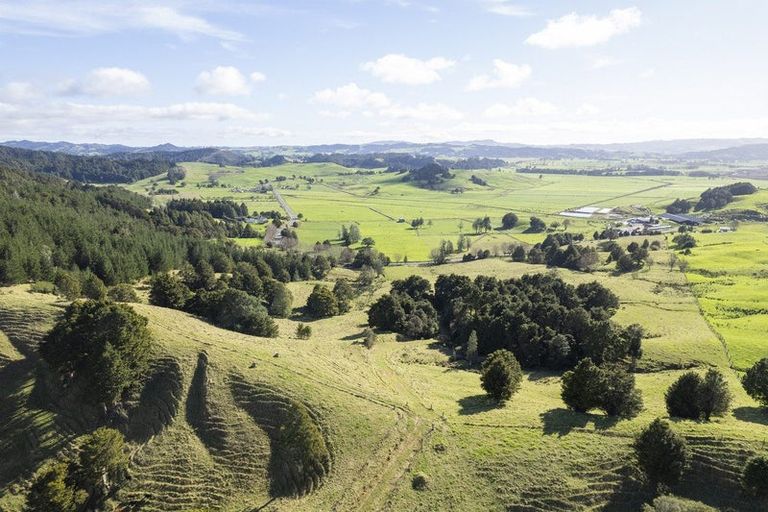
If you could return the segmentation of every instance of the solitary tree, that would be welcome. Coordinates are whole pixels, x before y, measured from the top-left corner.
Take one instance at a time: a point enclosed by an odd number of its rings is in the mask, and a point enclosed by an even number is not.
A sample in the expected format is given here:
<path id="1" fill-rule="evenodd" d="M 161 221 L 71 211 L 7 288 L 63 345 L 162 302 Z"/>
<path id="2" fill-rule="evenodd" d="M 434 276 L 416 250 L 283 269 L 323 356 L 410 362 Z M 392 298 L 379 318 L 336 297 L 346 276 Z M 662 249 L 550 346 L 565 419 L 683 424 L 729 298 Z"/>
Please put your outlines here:
<path id="1" fill-rule="evenodd" d="M 648 479 L 654 484 L 661 483 L 667 485 L 673 485 L 679 482 L 689 458 L 689 453 L 685 439 L 672 430 L 668 422 L 657 418 L 649 426 L 645 428 L 635 440 L 634 449 L 638 463 Z"/>
<path id="2" fill-rule="evenodd" d="M 502 218 L 502 229 L 510 229 L 516 226 L 518 222 L 518 216 L 514 213 L 510 212 L 505 214 Z"/>
<path id="3" fill-rule="evenodd" d="M 764 358 L 753 365 L 746 373 L 742 381 L 743 386 L 748 395 L 768 408 L 768 358 Z"/>
<path id="4" fill-rule="evenodd" d="M 698 419 L 700 415 L 698 400 L 699 389 L 702 383 L 701 377 L 696 372 L 686 372 L 679 377 L 668 389 L 665 394 L 666 407 L 670 416 L 682 418 L 694 419 Z"/>
<path id="5" fill-rule="evenodd" d="M 522 371 L 519 363 L 512 353 L 507 350 L 501 349 L 489 355 L 483 363 L 481 369 L 481 379 L 482 387 L 491 398 L 501 402 L 508 400 L 519 389 L 522 379 Z"/>

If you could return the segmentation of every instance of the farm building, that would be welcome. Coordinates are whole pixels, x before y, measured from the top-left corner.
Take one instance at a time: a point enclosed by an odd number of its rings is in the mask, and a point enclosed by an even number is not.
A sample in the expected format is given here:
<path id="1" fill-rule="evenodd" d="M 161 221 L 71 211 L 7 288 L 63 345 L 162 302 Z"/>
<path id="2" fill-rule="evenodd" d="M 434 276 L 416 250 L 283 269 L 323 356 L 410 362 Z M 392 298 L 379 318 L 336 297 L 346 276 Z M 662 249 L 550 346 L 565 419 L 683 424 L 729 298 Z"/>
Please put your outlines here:
<path id="1" fill-rule="evenodd" d="M 679 224 L 691 226 L 696 226 L 700 225 L 704 223 L 704 219 L 697 217 L 689 215 L 676 214 L 664 213 L 660 217 L 666 220 Z"/>

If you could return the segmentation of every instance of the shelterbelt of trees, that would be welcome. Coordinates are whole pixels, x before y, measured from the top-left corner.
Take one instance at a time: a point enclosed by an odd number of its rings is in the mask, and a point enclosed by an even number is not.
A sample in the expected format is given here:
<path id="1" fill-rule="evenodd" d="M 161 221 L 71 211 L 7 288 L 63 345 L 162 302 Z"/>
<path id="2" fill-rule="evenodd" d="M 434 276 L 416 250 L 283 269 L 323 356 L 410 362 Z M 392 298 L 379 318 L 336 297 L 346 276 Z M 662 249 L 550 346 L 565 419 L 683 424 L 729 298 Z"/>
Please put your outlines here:
<path id="1" fill-rule="evenodd" d="M 284 281 L 306 278 L 305 263 L 280 255 L 239 247 L 225 240 L 232 232 L 242 229 L 242 223 L 231 217 L 247 214 L 245 206 L 229 202 L 215 201 L 210 203 L 174 201 L 165 207 L 152 209 L 149 199 L 116 187 L 96 187 L 38 174 L 0 168 L 0 284 L 11 284 L 29 281 L 53 281 L 65 274 L 89 274 L 109 286 L 139 279 L 148 275 L 180 268 L 186 263 L 197 265 L 204 261 L 212 266 L 216 272 L 228 272 L 239 262 L 263 263 L 271 268 L 275 278 Z"/>

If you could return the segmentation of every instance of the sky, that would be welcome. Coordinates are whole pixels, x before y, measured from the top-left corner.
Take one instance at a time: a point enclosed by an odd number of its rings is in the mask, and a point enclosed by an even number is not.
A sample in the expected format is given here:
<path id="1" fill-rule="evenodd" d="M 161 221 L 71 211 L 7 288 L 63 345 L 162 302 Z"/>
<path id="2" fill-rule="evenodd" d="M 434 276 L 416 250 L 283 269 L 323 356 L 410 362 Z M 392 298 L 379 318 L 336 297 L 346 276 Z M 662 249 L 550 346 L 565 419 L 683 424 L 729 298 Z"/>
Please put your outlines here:
<path id="1" fill-rule="evenodd" d="M 428 142 L 455 140 L 489 140 L 534 144 L 603 143 L 664 139 L 768 137 L 768 29 L 768 3 L 764 0 L 637 0 L 633 2 L 593 0 L 172 0 L 0 0 L 0 140 L 20 139 L 153 145 L 158 144 L 244 146 L 367 142 L 389 140 Z"/>

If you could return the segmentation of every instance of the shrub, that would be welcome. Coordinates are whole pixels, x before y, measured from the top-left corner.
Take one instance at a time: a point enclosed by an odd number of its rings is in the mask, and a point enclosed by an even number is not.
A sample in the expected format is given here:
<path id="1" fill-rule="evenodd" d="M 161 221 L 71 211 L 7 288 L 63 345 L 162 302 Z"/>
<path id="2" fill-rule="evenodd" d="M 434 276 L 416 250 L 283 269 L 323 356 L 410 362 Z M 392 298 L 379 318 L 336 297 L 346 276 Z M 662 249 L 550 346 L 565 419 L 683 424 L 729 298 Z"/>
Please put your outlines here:
<path id="1" fill-rule="evenodd" d="M 30 286 L 30 292 L 34 293 L 49 294 L 53 294 L 56 289 L 55 285 L 51 282 L 47 281 L 37 281 Z"/>
<path id="2" fill-rule="evenodd" d="M 338 302 L 336 297 L 328 287 L 318 284 L 314 288 L 308 298 L 307 305 L 307 313 L 316 318 L 320 318 L 336 316 L 340 313 Z"/>
<path id="3" fill-rule="evenodd" d="M 65 271 L 59 271 L 56 275 L 54 281 L 57 293 L 69 300 L 73 300 L 79 297 L 82 292 L 80 280 L 73 273 Z"/>
<path id="4" fill-rule="evenodd" d="M 742 472 L 741 481 L 743 487 L 745 491 L 754 496 L 768 496 L 768 457 L 764 456 L 755 456 L 748 460 Z"/>
<path id="5" fill-rule="evenodd" d="M 667 495 L 668 496 L 660 496 L 655 499 L 651 505 L 648 504 L 644 505 L 642 512 L 717 512 L 717 510 L 702 503 Z"/>
<path id="6" fill-rule="evenodd" d="M 312 336 L 312 331 L 311 326 L 301 323 L 299 323 L 296 330 L 296 334 L 297 338 L 302 339 L 308 339 Z"/>
<path id="7" fill-rule="evenodd" d="M 364 345 L 369 349 L 373 348 L 377 342 L 377 337 L 374 331 L 370 328 L 366 328 L 363 332 Z"/>
<path id="8" fill-rule="evenodd" d="M 429 479 L 425 474 L 421 473 L 416 473 L 412 479 L 412 487 L 414 490 L 421 491 L 428 489 L 429 485 Z"/>
<path id="9" fill-rule="evenodd" d="M 68 512 L 75 512 L 81 509 L 88 497 L 85 491 L 76 488 L 67 481 L 69 474 L 69 465 L 65 462 L 57 461 L 43 466 L 36 474 L 27 499 L 27 507 L 30 512 L 43 512 L 47 511 Z"/>
<path id="10" fill-rule="evenodd" d="M 685 439 L 674 431 L 667 422 L 657 418 L 639 434 L 634 443 L 635 454 L 640 467 L 648 479 L 653 483 L 659 483 L 667 485 L 674 485 L 680 480 L 689 458 L 689 453 Z"/>
<path id="11" fill-rule="evenodd" d="M 158 306 L 176 309 L 183 309 L 191 296 L 191 292 L 182 282 L 178 277 L 167 273 L 155 275 L 151 280 L 150 299 L 151 304 Z"/>
<path id="12" fill-rule="evenodd" d="M 224 328 L 257 336 L 268 337 L 277 337 L 279 328 L 269 316 L 266 309 L 259 300 L 243 291 L 229 288 L 220 293 L 210 291 L 212 298 L 208 308 L 208 317 L 217 325 Z"/>
<path id="13" fill-rule="evenodd" d="M 491 398 L 501 402 L 508 400 L 512 395 L 518 391 L 523 377 L 521 368 L 517 360 L 511 352 L 501 349 L 489 355 L 483 363 L 481 369 L 481 379 L 482 387 Z"/>
<path id="14" fill-rule="evenodd" d="M 97 300 L 105 299 L 107 290 L 102 280 L 94 274 L 90 272 L 86 272 L 83 276 L 81 287 L 83 296 L 90 299 Z"/>
<path id="15" fill-rule="evenodd" d="M 122 283 L 114 286 L 110 288 L 107 294 L 109 299 L 116 302 L 136 303 L 139 302 L 139 297 L 131 284 Z"/>
<path id="16" fill-rule="evenodd" d="M 152 342 L 146 319 L 126 305 L 94 301 L 88 301 L 81 303 L 73 303 L 67 309 L 62 319 L 53 327 L 39 347 L 41 355 L 51 368 L 65 378 L 82 383 L 87 393 L 83 396 L 88 400 L 94 402 L 114 403 L 128 389 L 136 385 L 147 368 Z"/>
<path id="17" fill-rule="evenodd" d="M 699 407 L 697 402 L 698 392 L 702 382 L 701 376 L 694 372 L 686 372 L 679 377 L 668 389 L 665 394 L 666 408 L 670 416 L 682 418 L 694 419 L 698 419 L 700 415 Z"/>
<path id="18" fill-rule="evenodd" d="M 768 358 L 764 358 L 757 362 L 752 367 L 748 369 L 742 381 L 743 386 L 748 395 L 768 408 Z"/>
<path id="19" fill-rule="evenodd" d="M 678 250 L 682 250 L 689 249 L 696 247 L 696 240 L 691 234 L 687 233 L 682 233 L 682 234 L 675 236 L 672 240 L 675 244 Z"/>

